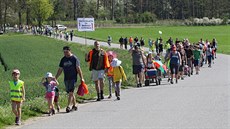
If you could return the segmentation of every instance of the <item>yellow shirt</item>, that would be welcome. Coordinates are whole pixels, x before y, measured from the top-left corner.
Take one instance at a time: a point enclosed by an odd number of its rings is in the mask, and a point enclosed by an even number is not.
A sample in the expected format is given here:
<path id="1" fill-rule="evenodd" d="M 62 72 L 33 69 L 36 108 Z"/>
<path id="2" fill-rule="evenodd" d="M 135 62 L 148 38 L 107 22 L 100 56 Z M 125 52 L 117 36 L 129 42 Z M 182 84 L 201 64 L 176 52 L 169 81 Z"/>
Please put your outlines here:
<path id="1" fill-rule="evenodd" d="M 116 66 L 118 67 L 113 67 L 113 81 L 115 82 L 127 80 L 127 79 L 122 66 Z"/>

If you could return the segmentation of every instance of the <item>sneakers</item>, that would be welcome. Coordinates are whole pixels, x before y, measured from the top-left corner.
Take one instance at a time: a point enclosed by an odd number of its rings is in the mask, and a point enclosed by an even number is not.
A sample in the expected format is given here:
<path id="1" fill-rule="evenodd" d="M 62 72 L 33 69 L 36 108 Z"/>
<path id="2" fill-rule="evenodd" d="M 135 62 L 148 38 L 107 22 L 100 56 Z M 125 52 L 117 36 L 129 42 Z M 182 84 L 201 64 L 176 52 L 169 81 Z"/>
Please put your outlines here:
<path id="1" fill-rule="evenodd" d="M 112 98 L 112 95 L 110 95 L 109 94 L 108 99 Z"/>
<path id="2" fill-rule="evenodd" d="M 66 107 L 66 112 L 69 113 L 71 111 L 70 107 Z"/>
<path id="3" fill-rule="evenodd" d="M 55 115 L 55 110 L 54 109 L 50 110 L 52 111 L 51 114 L 54 115 Z"/>
<path id="4" fill-rule="evenodd" d="M 101 97 L 99 92 L 97 95 L 97 100 L 95 101 L 101 101 L 101 98 L 99 97 Z"/>
<path id="5" fill-rule="evenodd" d="M 173 84 L 173 80 L 171 79 L 170 83 Z"/>
<path id="6" fill-rule="evenodd" d="M 15 125 L 19 125 L 17 126 L 21 125 L 21 122 L 18 116 L 17 118 L 16 116 L 15 121 Z"/>
<path id="7" fill-rule="evenodd" d="M 73 111 L 77 111 L 78 109 L 78 107 L 74 105 L 73 104 L 72 109 Z"/>
<path id="8" fill-rule="evenodd" d="M 60 107 L 57 107 L 57 112 L 60 112 Z"/>
<path id="9" fill-rule="evenodd" d="M 168 78 L 168 82 L 172 79 Z"/>
<path id="10" fill-rule="evenodd" d="M 178 83 L 178 79 L 176 79 L 176 83 Z"/>
<path id="11" fill-rule="evenodd" d="M 102 89 L 100 94 L 101 96 L 100 95 L 101 99 L 102 101 L 104 99 L 104 95 Z"/>
<path id="12" fill-rule="evenodd" d="M 120 100 L 120 97 L 118 95 L 117 100 Z"/>

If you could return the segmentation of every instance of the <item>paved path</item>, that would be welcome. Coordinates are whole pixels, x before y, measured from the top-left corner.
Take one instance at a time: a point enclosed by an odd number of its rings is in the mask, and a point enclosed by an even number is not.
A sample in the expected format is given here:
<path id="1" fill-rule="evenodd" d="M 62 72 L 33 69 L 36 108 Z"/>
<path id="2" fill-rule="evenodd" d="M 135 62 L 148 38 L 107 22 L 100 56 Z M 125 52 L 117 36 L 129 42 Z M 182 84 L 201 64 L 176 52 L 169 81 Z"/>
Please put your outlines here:
<path id="1" fill-rule="evenodd" d="M 79 106 L 79 110 L 75 112 L 67 113 L 62 112 L 50 117 L 44 117 L 33 121 L 27 122 L 23 125 L 15 128 L 28 129 L 230 129 L 230 73 L 230 56 L 218 54 L 218 58 L 212 68 L 205 66 L 201 70 L 200 74 L 185 78 L 185 80 L 181 81 L 177 84 L 171 85 L 164 79 L 161 86 L 152 86 L 140 88 L 135 88 L 121 91 L 121 101 L 116 101 L 114 97 L 111 99 L 106 99 L 100 102 L 90 102 Z M 79 42 L 83 42 L 85 40 L 81 38 L 74 38 Z M 88 40 L 88 45 L 92 40 Z M 117 45 L 112 44 L 112 47 Z"/>

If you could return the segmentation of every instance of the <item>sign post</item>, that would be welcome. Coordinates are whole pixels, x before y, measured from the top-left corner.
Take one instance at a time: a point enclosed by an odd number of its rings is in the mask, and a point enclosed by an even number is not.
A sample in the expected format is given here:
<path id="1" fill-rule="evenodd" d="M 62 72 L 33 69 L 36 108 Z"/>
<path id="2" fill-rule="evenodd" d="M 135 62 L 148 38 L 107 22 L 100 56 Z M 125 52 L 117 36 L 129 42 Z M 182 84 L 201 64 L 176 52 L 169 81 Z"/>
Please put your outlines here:
<path id="1" fill-rule="evenodd" d="M 89 31 L 95 31 L 94 18 L 77 18 L 77 25 L 78 31 L 83 32 L 84 30 L 85 34 L 85 45 L 87 45 L 86 32 Z"/>

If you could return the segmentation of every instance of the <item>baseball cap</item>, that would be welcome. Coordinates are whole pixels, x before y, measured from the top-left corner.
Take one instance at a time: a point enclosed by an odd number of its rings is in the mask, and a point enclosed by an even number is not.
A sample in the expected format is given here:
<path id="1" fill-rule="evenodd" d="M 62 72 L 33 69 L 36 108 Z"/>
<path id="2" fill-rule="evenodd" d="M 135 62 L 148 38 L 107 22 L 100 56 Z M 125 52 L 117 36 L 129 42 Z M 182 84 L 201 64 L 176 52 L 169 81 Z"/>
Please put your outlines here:
<path id="1" fill-rule="evenodd" d="M 15 73 L 20 74 L 20 71 L 18 69 L 14 69 L 12 72 L 12 74 Z"/>
<path id="2" fill-rule="evenodd" d="M 53 77 L 52 73 L 48 72 L 47 72 L 45 76 L 46 78 L 51 77 Z"/>

